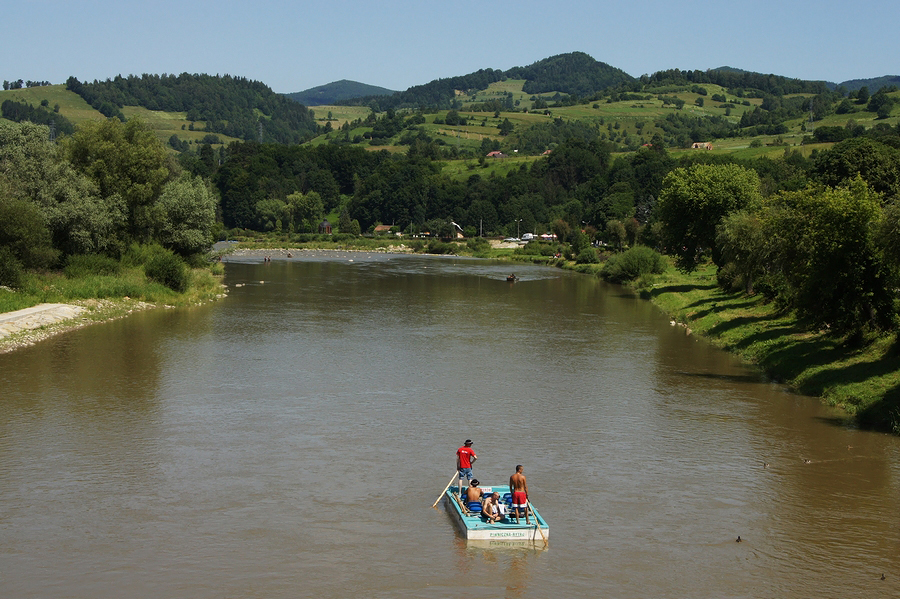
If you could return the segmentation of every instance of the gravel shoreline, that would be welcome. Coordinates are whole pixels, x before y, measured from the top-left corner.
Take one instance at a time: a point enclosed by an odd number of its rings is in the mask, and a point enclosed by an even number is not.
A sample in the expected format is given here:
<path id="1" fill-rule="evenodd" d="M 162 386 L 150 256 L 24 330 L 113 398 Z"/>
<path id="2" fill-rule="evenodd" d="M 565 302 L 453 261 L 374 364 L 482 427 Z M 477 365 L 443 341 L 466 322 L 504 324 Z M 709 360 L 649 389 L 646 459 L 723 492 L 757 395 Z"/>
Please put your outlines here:
<path id="1" fill-rule="evenodd" d="M 114 320 L 127 316 L 133 313 L 158 307 L 154 304 L 130 299 L 115 300 L 105 299 L 90 299 L 66 304 L 43 304 L 22 310 L 0 314 L 0 354 L 31 346 L 50 337 L 96 323 Z"/>

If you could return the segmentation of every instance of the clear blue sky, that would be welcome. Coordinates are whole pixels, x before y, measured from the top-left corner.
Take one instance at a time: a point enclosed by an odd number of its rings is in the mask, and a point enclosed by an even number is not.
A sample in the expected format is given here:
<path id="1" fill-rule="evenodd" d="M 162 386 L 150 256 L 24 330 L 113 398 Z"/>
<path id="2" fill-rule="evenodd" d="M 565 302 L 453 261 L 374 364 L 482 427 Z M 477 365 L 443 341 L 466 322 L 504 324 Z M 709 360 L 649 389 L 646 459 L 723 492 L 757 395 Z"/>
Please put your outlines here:
<path id="1" fill-rule="evenodd" d="M 589 1 L 548 2 L 531 0 L 434 2 L 429 0 L 341 0 L 309 2 L 157 0 L 153 2 L 22 0 L 5 5 L 0 43 L 0 80 L 43 80 L 62 84 L 70 74 L 84 81 L 131 74 L 198 73 L 238 75 L 263 82 L 279 93 L 300 91 L 344 78 L 400 91 L 439 78 L 466 74 L 482 68 L 506 69 L 526 65 L 555 54 L 580 51 L 636 76 L 669 68 L 704 69 L 726 66 L 799 78 L 835 81 L 900 74 L 896 36 L 900 15 L 899 0 L 837 1 L 760 0 L 753 2 L 699 0 Z"/>

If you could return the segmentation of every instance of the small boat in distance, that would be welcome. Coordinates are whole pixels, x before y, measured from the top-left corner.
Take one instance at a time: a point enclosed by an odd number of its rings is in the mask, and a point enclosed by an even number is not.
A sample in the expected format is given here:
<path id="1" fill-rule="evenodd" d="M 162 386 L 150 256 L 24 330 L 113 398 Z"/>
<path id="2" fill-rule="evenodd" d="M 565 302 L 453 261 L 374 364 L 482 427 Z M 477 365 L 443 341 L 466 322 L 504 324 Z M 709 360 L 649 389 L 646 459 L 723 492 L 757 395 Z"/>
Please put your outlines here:
<path id="1" fill-rule="evenodd" d="M 522 515 L 518 524 L 510 512 L 501 521 L 488 523 L 481 515 L 480 508 L 476 501 L 471 510 L 460 498 L 459 486 L 450 486 L 445 492 L 444 497 L 448 512 L 466 539 L 471 540 L 502 540 L 507 541 L 516 540 L 538 542 L 546 542 L 549 537 L 549 525 L 531 505 L 528 525 Z M 485 495 L 495 492 L 500 494 L 500 502 L 511 512 L 511 494 L 508 486 L 480 486 Z"/>

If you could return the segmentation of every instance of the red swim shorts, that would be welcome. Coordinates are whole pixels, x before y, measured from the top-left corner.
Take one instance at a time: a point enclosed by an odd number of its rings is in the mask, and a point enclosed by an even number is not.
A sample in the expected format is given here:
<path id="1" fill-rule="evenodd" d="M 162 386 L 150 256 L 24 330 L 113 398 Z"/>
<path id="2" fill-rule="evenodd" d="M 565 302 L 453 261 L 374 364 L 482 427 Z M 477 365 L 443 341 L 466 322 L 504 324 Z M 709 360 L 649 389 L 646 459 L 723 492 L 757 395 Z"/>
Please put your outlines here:
<path id="1" fill-rule="evenodd" d="M 515 491 L 512 495 L 512 503 L 513 507 L 526 507 L 527 501 L 527 497 L 525 491 Z"/>

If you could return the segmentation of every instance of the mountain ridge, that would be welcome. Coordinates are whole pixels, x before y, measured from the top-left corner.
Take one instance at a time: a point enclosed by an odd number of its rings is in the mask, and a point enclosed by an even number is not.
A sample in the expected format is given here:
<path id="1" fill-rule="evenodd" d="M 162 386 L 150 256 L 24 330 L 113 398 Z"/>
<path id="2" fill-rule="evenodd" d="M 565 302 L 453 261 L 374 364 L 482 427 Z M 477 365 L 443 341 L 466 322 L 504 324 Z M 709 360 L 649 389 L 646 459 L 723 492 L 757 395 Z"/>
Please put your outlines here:
<path id="1" fill-rule="evenodd" d="M 346 79 L 342 79 L 300 91 L 282 94 L 289 98 L 307 106 L 332 105 L 339 101 L 366 96 L 374 96 L 393 95 L 398 91 Z"/>
<path id="2" fill-rule="evenodd" d="M 357 83 L 344 79 L 285 95 L 309 106 L 336 104 L 364 105 L 376 102 L 380 108 L 395 108 L 422 102 L 422 98 L 436 107 L 448 108 L 456 92 L 504 78 L 525 79 L 529 81 L 524 91 L 535 94 L 553 91 L 576 96 L 584 96 L 637 79 L 623 70 L 600 61 L 583 52 L 576 51 L 556 55 L 540 60 L 526 66 L 516 66 L 506 70 L 483 68 L 469 74 L 437 79 L 399 91 L 392 91 L 382 87 L 357 84 L 380 91 L 358 95 L 342 95 L 333 101 L 316 101 L 316 97 L 326 97 L 328 91 L 347 83 Z M 885 75 L 880 77 L 853 79 L 838 83 L 823 80 L 794 78 L 778 76 L 790 80 L 824 83 L 830 91 L 842 86 L 849 91 L 855 91 L 866 85 L 873 92 L 887 85 L 900 85 L 900 76 Z M 770 75 L 765 73 L 727 66 L 705 69 L 705 72 L 719 71 L 741 74 Z"/>

